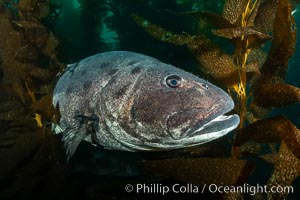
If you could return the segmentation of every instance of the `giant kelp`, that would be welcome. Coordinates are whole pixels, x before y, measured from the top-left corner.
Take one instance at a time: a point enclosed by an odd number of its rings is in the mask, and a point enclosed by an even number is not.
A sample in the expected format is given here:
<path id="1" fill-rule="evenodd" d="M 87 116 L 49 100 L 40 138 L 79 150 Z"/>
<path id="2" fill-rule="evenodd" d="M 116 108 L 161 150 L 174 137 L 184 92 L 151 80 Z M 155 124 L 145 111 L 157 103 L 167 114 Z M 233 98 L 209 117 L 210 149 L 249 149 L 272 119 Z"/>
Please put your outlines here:
<path id="1" fill-rule="evenodd" d="M 6 27 L 0 30 L 0 190 L 0 198 L 15 199 L 39 198 L 46 199 L 63 198 L 84 199 L 111 198 L 116 191 L 123 191 L 124 184 L 161 181 L 170 178 L 176 181 L 189 182 L 200 185 L 212 183 L 238 186 L 243 184 L 255 170 L 255 159 L 262 159 L 274 167 L 265 183 L 270 187 L 277 184 L 284 186 L 292 184 L 293 180 L 299 176 L 299 130 L 284 116 L 266 117 L 274 107 L 281 107 L 299 102 L 299 88 L 286 84 L 284 80 L 288 65 L 288 59 L 293 55 L 296 35 L 295 26 L 287 0 L 263 0 L 259 1 L 235 0 L 226 0 L 222 15 L 203 11 L 197 11 L 180 13 L 171 11 L 159 10 L 150 20 L 158 20 L 164 17 L 164 13 L 170 18 L 187 16 L 197 20 L 197 30 L 202 31 L 210 27 L 215 28 L 212 32 L 216 36 L 227 39 L 233 46 L 235 51 L 232 55 L 215 40 L 203 34 L 187 33 L 177 33 L 158 26 L 140 16 L 144 13 L 151 14 L 156 7 L 150 5 L 150 1 L 128 1 L 116 0 L 107 1 L 81 0 L 82 23 L 92 20 L 90 26 L 86 25 L 86 36 L 92 38 L 89 44 L 94 41 L 92 52 L 98 48 L 104 50 L 108 47 L 97 47 L 103 43 L 95 41 L 99 39 L 98 30 L 106 8 L 113 9 L 114 19 L 111 23 L 120 35 L 121 45 L 131 49 L 136 47 L 126 37 L 134 26 L 128 23 L 127 12 L 140 11 L 132 17 L 140 26 L 158 40 L 178 46 L 187 46 L 198 62 L 201 69 L 208 78 L 230 92 L 236 103 L 235 111 L 239 113 L 243 122 L 235 134 L 234 141 L 221 140 L 208 144 L 176 152 L 163 153 L 165 157 L 172 154 L 172 158 L 158 160 L 154 155 L 151 160 L 140 162 L 150 172 L 151 180 L 148 176 L 137 179 L 133 178 L 120 180 L 104 179 L 103 185 L 96 182 L 93 175 L 89 177 L 93 182 L 78 183 L 78 178 L 67 179 L 62 149 L 59 142 L 50 132 L 49 122 L 59 120 L 59 112 L 51 105 L 51 93 L 59 71 L 64 67 L 56 58 L 58 41 L 47 27 L 53 27 L 61 12 L 61 4 L 53 4 L 48 0 L 20 0 L 20 5 L 14 0 L 0 0 L 0 27 Z M 161 9 L 176 8 L 176 2 L 182 7 L 187 8 L 192 1 L 158 1 L 151 1 L 154 4 L 161 4 Z M 287 193 L 277 194 L 267 193 L 268 199 L 284 199 Z M 223 195 L 224 199 L 232 199 L 243 198 L 243 194 L 236 193 Z M 199 1 L 198 4 L 204 4 L 208 7 L 215 6 L 217 1 Z M 226 143 L 233 146 L 231 158 L 229 148 L 222 143 Z M 269 50 L 261 47 L 266 44 L 271 44 Z M 135 197 L 127 193 L 124 199 Z M 279 151 L 273 143 L 280 144 Z M 88 12 L 92 7 L 96 13 Z M 120 194 L 115 194 L 116 198 L 122 198 Z M 213 8 L 215 12 L 220 8 Z"/>
<path id="2" fill-rule="evenodd" d="M 235 134 L 232 147 L 232 158 L 243 159 L 245 154 L 243 145 L 251 145 L 250 140 L 261 143 L 267 143 L 281 142 L 280 149 L 275 164 L 275 170 L 269 181 L 269 185 L 290 185 L 299 174 L 299 129 L 292 124 L 287 118 L 279 116 L 274 118 L 266 118 L 273 108 L 295 104 L 300 102 L 300 91 L 297 87 L 286 84 L 284 80 L 288 67 L 288 59 L 294 55 L 296 40 L 296 27 L 288 0 L 226 0 L 224 6 L 222 15 L 201 11 L 178 13 L 169 10 L 165 13 L 176 15 L 192 16 L 198 19 L 205 20 L 214 27 L 213 34 L 227 39 L 233 44 L 234 53 L 230 54 L 216 43 L 203 34 L 192 35 L 187 33 L 181 34 L 170 31 L 151 22 L 136 14 L 132 14 L 133 19 L 146 31 L 156 39 L 179 46 L 186 45 L 197 60 L 201 69 L 209 79 L 227 89 L 235 101 L 235 111 L 239 114 L 241 122 Z M 173 173 L 168 164 L 156 167 L 173 177 L 181 177 L 180 173 Z M 285 167 L 288 159 L 290 171 L 286 173 L 281 172 Z M 200 171 L 203 163 L 199 160 L 195 163 Z M 271 43 L 270 49 L 262 48 L 265 43 Z M 287 194 L 281 194 L 276 198 L 284 198 Z M 164 161 L 158 161 L 157 165 Z"/>
<path id="3" fill-rule="evenodd" d="M 28 199 L 33 198 L 50 199 L 57 198 L 57 192 L 62 190 L 64 182 L 64 159 L 61 146 L 53 136 L 48 127 L 49 122 L 58 120 L 59 114 L 56 109 L 51 106 L 51 94 L 56 75 L 62 66 L 56 59 L 56 53 L 55 49 L 58 43 L 54 36 L 40 21 L 49 14 L 49 2 L 42 0 L 40 1 L 20 0 L 18 5 L 13 1 L 4 1 L 0 0 L 0 61 L 0 71 L 2 72 L 0 90 L 1 95 L 0 102 L 0 192 L 0 199 Z"/>

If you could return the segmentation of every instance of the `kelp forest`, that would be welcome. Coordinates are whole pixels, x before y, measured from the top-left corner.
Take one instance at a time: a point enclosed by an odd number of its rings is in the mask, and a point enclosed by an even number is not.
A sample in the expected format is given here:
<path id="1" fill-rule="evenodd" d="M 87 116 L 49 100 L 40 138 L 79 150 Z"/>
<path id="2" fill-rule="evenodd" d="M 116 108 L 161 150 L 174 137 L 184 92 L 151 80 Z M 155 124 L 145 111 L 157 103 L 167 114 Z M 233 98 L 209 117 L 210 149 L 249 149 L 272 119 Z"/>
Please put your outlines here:
<path id="1" fill-rule="evenodd" d="M 210 193 L 207 189 L 201 194 L 184 194 L 191 197 L 210 199 L 297 199 L 300 195 L 300 135 L 299 124 L 293 123 L 300 120 L 300 108 L 295 121 L 279 109 L 296 105 L 300 102 L 300 88 L 287 82 L 287 74 L 291 67 L 291 58 L 300 56 L 295 54 L 298 41 L 296 23 L 300 19 L 294 18 L 293 12 L 297 10 L 297 1 L 285 0 L 217 0 L 211 1 L 189 0 L 152 1 L 142 0 L 123 1 L 116 0 L 0 0 L 0 199 L 137 199 L 144 197 L 155 200 L 155 195 L 149 196 L 124 192 L 124 185 L 141 183 L 171 185 L 175 183 L 196 185 L 201 188 L 210 184 L 221 186 L 264 185 L 268 188 L 275 186 L 293 186 L 293 193 L 287 191 L 249 194 L 240 192 L 220 193 Z M 121 49 L 147 54 L 191 72 L 213 83 L 228 92 L 236 104 L 232 113 L 239 114 L 240 122 L 238 128 L 227 136 L 203 145 L 167 152 L 125 153 L 99 149 L 82 144 L 77 156 L 67 164 L 61 139 L 52 133 L 52 124 L 59 122 L 60 116 L 59 109 L 52 106 L 52 95 L 54 86 L 67 64 L 72 63 L 87 56 L 102 52 Z M 165 197 L 175 198 L 183 194 L 169 194 Z"/>

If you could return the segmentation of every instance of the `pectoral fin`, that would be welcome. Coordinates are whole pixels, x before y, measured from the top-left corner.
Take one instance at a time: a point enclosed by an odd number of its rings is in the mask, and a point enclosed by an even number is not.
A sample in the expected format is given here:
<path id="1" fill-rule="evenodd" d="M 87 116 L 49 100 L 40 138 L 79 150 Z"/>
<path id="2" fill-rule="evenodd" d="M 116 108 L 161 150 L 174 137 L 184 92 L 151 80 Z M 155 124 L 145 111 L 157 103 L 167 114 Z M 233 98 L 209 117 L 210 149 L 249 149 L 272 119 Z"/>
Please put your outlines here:
<path id="1" fill-rule="evenodd" d="M 73 156 L 76 151 L 77 148 L 80 143 L 86 136 L 86 130 L 84 126 L 80 126 L 76 124 L 72 125 L 74 126 L 70 126 L 61 134 L 63 134 L 62 141 L 64 142 L 64 146 L 66 150 L 66 152 L 67 160 L 68 160 Z"/>
<path id="2" fill-rule="evenodd" d="M 68 160 L 73 156 L 76 151 L 77 148 L 81 141 L 89 135 L 92 134 L 93 136 L 96 132 L 98 128 L 98 124 L 99 120 L 97 116 L 93 114 L 93 115 L 89 116 L 81 115 L 77 115 L 74 117 L 75 121 L 68 128 L 64 130 L 62 134 L 63 134 L 62 140 L 64 144 L 66 151 L 67 160 Z"/>

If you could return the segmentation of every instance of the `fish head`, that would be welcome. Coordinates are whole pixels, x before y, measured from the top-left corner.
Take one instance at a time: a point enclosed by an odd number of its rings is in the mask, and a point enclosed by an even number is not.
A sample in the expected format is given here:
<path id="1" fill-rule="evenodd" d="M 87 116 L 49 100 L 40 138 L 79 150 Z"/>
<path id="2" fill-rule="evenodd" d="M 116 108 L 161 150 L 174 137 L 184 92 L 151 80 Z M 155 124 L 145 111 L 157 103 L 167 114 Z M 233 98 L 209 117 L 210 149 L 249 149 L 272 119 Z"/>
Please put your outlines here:
<path id="1" fill-rule="evenodd" d="M 223 136 L 237 127 L 239 123 L 239 119 L 238 115 L 223 115 L 234 108 L 234 102 L 228 94 L 218 87 L 192 74 L 185 71 L 163 63 L 154 64 L 150 62 L 149 66 L 145 65 L 140 75 L 135 88 L 136 92 L 133 98 L 132 104 L 128 104 L 130 112 L 127 112 L 130 117 L 131 126 L 134 131 L 127 131 L 127 134 L 143 143 L 139 144 L 137 142 L 127 141 L 128 146 L 134 150 L 165 150 L 182 148 L 205 143 Z"/>

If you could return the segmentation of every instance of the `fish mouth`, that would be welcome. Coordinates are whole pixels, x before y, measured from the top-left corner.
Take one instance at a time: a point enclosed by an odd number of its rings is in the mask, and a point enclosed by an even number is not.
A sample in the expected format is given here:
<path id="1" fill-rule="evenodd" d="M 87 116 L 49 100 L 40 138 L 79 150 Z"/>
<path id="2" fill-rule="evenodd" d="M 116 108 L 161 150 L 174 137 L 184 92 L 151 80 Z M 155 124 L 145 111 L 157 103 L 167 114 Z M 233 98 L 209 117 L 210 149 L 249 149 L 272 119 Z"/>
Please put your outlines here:
<path id="1" fill-rule="evenodd" d="M 199 126 L 193 127 L 193 131 L 189 131 L 188 136 L 187 134 L 186 138 L 192 138 L 196 140 L 200 140 L 204 142 L 206 141 L 208 142 L 215 139 L 219 138 L 233 130 L 239 125 L 240 120 L 238 115 L 236 114 L 232 114 L 234 115 L 221 115 L 215 118 L 202 126 L 201 125 Z"/>
<path id="2" fill-rule="evenodd" d="M 183 132 L 180 138 L 175 138 L 171 136 L 172 139 L 167 142 L 166 140 L 167 145 L 170 149 L 174 149 L 188 147 L 203 144 L 219 138 L 225 135 L 233 130 L 238 126 L 240 122 L 240 118 L 237 114 L 229 115 L 222 114 L 203 124 L 197 124 L 184 133 Z"/>
<path id="3" fill-rule="evenodd" d="M 225 135 L 236 128 L 240 122 L 239 116 L 237 114 L 229 115 L 225 115 L 232 110 L 234 106 L 233 102 L 229 101 L 229 103 L 224 106 L 216 105 L 208 110 L 204 110 L 203 108 L 195 108 L 187 110 L 182 112 L 176 113 L 168 118 L 167 123 L 168 132 L 172 139 L 173 140 L 169 142 L 172 143 L 176 146 L 178 145 L 182 146 L 190 146 L 205 143 L 216 139 Z"/>

